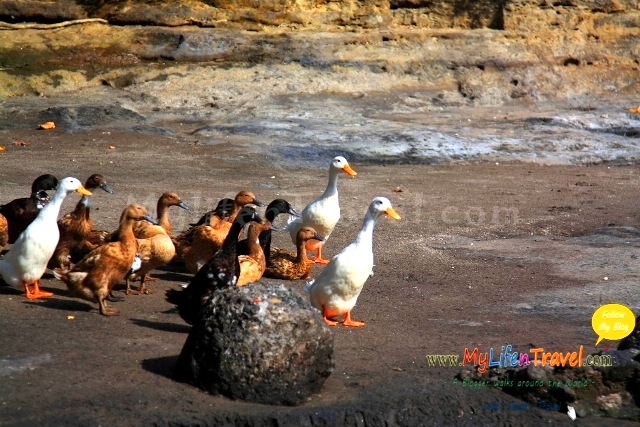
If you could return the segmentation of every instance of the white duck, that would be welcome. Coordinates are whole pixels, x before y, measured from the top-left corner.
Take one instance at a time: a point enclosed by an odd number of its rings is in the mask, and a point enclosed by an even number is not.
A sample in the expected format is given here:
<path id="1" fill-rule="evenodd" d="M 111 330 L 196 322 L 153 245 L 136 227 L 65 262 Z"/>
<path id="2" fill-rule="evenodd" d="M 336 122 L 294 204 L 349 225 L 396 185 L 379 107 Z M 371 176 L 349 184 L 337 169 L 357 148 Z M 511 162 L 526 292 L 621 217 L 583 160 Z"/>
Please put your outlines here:
<path id="1" fill-rule="evenodd" d="M 0 262 L 0 274 L 6 283 L 15 287 L 24 286 L 26 297 L 30 299 L 34 299 L 53 296 L 50 292 L 39 291 L 39 280 L 45 272 L 48 262 L 53 254 L 59 240 L 59 230 L 57 224 L 57 218 L 63 201 L 68 193 L 75 191 L 88 197 L 92 193 L 85 189 L 78 179 L 71 177 L 67 177 L 59 182 L 52 200 L 41 210 L 35 219 L 19 236 L 9 251 Z M 33 289 L 28 288 L 33 284 Z"/>
<path id="2" fill-rule="evenodd" d="M 328 184 L 324 193 L 317 199 L 306 206 L 302 211 L 300 217 L 293 217 L 287 225 L 287 229 L 290 233 L 292 241 L 296 244 L 297 234 L 299 229 L 305 226 L 311 227 L 316 230 L 318 234 L 324 238 L 324 241 L 310 240 L 306 245 L 307 250 L 317 249 L 316 256 L 310 260 L 316 263 L 327 264 L 330 260 L 322 258 L 322 248 L 340 218 L 340 210 L 337 183 L 339 172 L 342 171 L 352 176 L 358 175 L 351 167 L 345 158 L 341 156 L 337 156 L 332 161 L 329 168 L 329 177 Z"/>
<path id="3" fill-rule="evenodd" d="M 388 199 L 383 197 L 375 197 L 371 203 L 364 218 L 363 224 L 354 241 L 333 257 L 329 263 L 320 273 L 315 280 L 307 283 L 304 288 L 309 293 L 312 305 L 321 311 L 324 321 L 330 326 L 334 326 L 339 323 L 328 318 L 344 315 L 343 326 L 363 326 L 364 322 L 355 321 L 351 319 L 351 312 L 366 281 L 372 272 L 373 265 L 373 252 L 372 248 L 373 232 L 377 220 L 383 213 L 396 220 L 401 219 Z"/>

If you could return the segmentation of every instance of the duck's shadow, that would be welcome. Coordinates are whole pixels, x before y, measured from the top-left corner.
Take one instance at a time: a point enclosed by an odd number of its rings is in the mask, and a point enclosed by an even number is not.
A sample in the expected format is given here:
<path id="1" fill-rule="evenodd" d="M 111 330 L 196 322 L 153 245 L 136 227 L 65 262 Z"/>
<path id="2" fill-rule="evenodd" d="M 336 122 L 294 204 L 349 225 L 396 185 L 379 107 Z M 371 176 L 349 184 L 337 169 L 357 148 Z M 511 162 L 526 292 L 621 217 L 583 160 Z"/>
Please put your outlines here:
<path id="1" fill-rule="evenodd" d="M 156 322 L 143 319 L 131 319 L 132 323 L 138 326 L 144 327 L 156 330 L 167 332 L 183 333 L 187 333 L 191 330 L 191 326 L 187 325 L 167 322 Z"/>
<path id="2" fill-rule="evenodd" d="M 65 311 L 82 312 L 88 312 L 96 309 L 90 304 L 75 300 L 51 298 L 52 299 L 40 299 L 36 301 L 32 301 L 28 300 L 24 302 L 24 304 L 47 308 L 52 309 Z"/>
<path id="3" fill-rule="evenodd" d="M 0 277 L 0 294 L 5 295 L 20 295 L 20 294 L 24 295 L 24 290 L 20 290 L 11 286 L 5 284 Z"/>
<path id="4" fill-rule="evenodd" d="M 175 374 L 175 367 L 178 360 L 179 356 L 168 356 L 156 358 L 146 359 L 141 362 L 141 367 L 146 371 L 165 377 L 174 381 L 178 381 Z"/>
<path id="5" fill-rule="evenodd" d="M 19 289 L 12 286 L 6 285 L 0 279 L 0 294 L 13 295 L 25 295 L 24 289 Z M 51 292 L 56 296 L 69 296 L 69 292 L 65 289 L 53 288 L 41 286 L 40 289 L 43 291 Z M 45 301 L 43 299 L 37 301 Z"/>
<path id="6" fill-rule="evenodd" d="M 193 275 L 186 271 L 184 267 L 177 267 L 169 265 L 164 265 L 154 270 L 152 276 L 158 279 L 167 281 L 188 282 L 192 281 Z"/>

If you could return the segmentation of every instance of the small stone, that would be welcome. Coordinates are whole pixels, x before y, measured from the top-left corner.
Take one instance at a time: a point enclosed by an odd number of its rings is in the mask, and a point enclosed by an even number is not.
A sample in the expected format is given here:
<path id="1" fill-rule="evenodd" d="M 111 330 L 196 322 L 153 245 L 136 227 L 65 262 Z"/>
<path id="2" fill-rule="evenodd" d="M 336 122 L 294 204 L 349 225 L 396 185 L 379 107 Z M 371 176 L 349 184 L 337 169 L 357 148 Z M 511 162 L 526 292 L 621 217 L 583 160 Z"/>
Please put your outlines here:
<path id="1" fill-rule="evenodd" d="M 614 409 L 618 409 L 623 404 L 623 399 L 620 393 L 616 393 L 603 396 L 599 396 L 595 399 L 601 409 L 608 412 Z"/>
<path id="2" fill-rule="evenodd" d="M 546 370 L 542 367 L 535 366 L 533 363 L 526 368 L 526 374 L 528 379 L 536 381 L 542 381 L 546 383 L 548 376 Z"/>

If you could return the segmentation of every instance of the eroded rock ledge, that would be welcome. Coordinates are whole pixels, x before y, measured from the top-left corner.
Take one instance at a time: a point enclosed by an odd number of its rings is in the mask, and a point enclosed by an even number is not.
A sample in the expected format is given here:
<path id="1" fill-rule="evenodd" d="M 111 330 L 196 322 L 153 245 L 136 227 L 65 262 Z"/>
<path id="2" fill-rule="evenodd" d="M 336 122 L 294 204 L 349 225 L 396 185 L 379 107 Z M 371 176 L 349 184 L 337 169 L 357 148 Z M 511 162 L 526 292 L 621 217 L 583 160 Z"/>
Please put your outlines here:
<path id="1" fill-rule="evenodd" d="M 193 25 L 222 28 L 257 29 L 280 26 L 318 30 L 349 28 L 379 29 L 400 26 L 437 29 L 448 28 L 472 29 L 485 28 L 504 30 L 538 31 L 545 28 L 570 30 L 607 25 L 637 28 L 640 21 L 638 5 L 635 0 L 568 0 L 552 1 L 544 0 L 482 0 L 476 1 L 454 0 L 394 0 L 304 1 L 282 0 L 274 2 L 258 2 L 246 0 L 185 0 L 178 2 L 161 2 L 150 0 L 91 2 L 67 0 L 0 0 L 0 18 L 8 22 L 36 21 L 43 22 L 91 18 L 103 18 L 116 25 L 155 25 L 170 26 Z"/>

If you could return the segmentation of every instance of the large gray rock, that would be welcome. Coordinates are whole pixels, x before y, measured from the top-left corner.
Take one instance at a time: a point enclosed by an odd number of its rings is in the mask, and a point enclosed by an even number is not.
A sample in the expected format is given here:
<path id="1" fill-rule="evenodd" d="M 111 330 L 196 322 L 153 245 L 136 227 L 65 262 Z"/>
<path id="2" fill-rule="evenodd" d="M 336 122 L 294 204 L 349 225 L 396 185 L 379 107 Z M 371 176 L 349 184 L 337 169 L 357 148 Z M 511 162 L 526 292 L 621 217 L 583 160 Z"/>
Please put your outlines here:
<path id="1" fill-rule="evenodd" d="M 314 393 L 319 392 L 324 382 L 334 369 L 333 354 L 333 336 L 318 312 L 310 304 L 307 297 L 298 290 L 280 285 L 256 283 L 243 287 L 235 287 L 216 291 L 204 309 L 201 321 L 195 324 L 188 337 L 177 364 L 176 371 L 178 378 L 191 383 L 213 394 L 221 394 L 231 398 L 268 404 L 293 405 L 302 403 Z"/>

